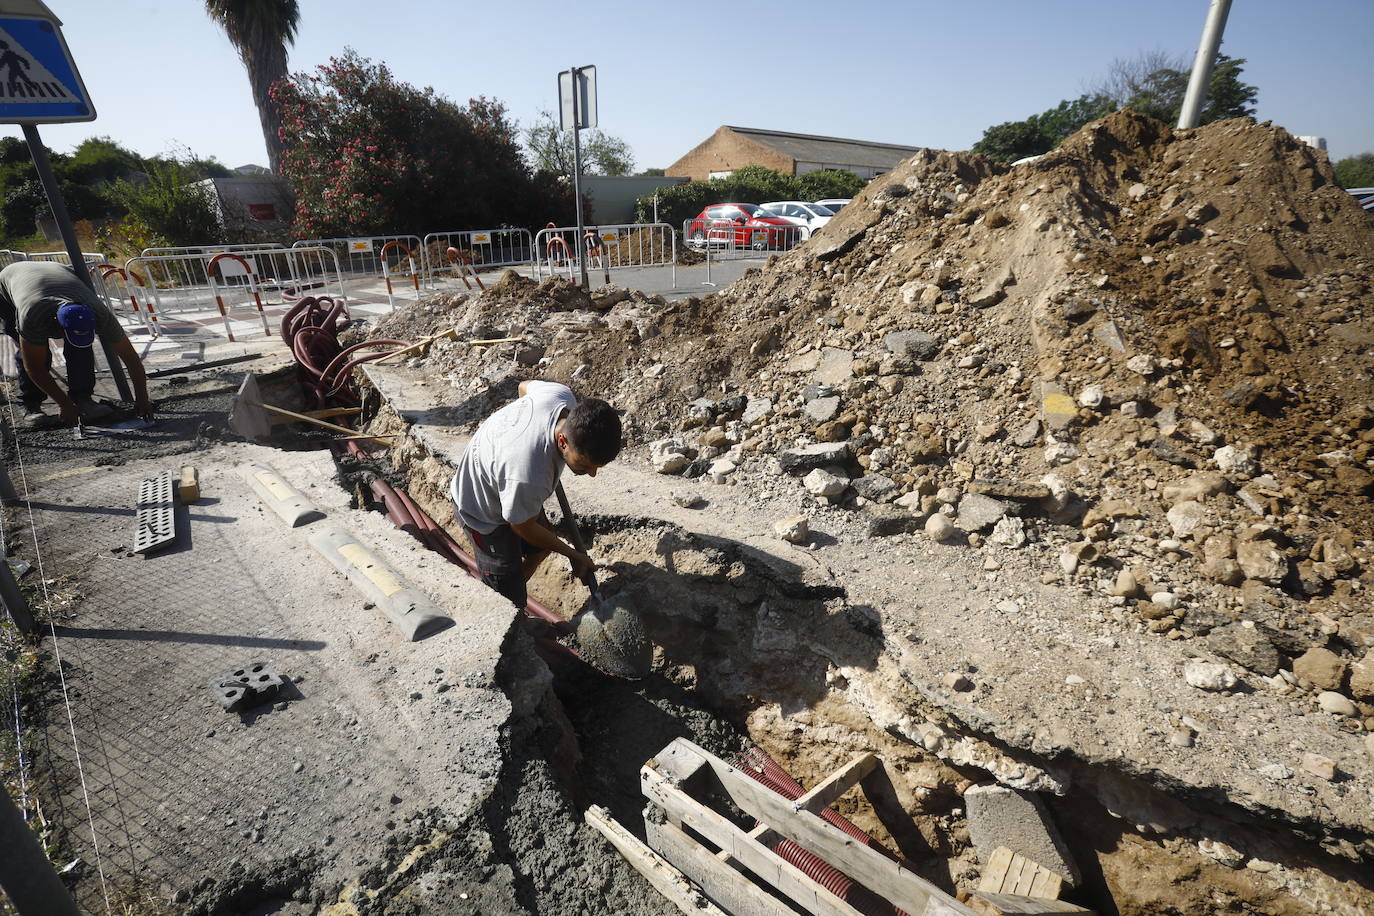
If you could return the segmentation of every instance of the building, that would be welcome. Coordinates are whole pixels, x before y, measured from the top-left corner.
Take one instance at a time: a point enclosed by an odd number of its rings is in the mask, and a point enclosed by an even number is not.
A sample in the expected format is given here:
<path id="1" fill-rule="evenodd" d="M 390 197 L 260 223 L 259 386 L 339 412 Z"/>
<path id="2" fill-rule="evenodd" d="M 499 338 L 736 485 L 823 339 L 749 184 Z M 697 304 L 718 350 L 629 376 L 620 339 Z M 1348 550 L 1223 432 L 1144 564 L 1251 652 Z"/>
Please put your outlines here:
<path id="1" fill-rule="evenodd" d="M 918 151 L 919 147 L 728 126 L 719 127 L 709 138 L 664 170 L 669 174 L 688 176 L 695 181 L 727 176 L 735 170 L 750 165 L 758 165 L 796 176 L 818 169 L 848 170 L 867 180 L 891 170 L 900 162 Z"/>
<path id="2" fill-rule="evenodd" d="M 584 175 L 581 180 L 583 195 L 590 205 L 588 221 L 600 224 L 622 224 L 635 222 L 635 203 L 638 198 L 652 195 L 656 190 L 675 186 L 687 182 L 685 177 L 646 176 L 619 176 L 615 177 Z"/>
<path id="3" fill-rule="evenodd" d="M 245 242 L 284 238 L 294 217 L 294 204 L 290 187 L 284 180 L 269 175 L 263 177 L 209 178 L 196 183 L 212 198 L 218 208 L 220 221 L 225 230 L 227 242 Z"/>

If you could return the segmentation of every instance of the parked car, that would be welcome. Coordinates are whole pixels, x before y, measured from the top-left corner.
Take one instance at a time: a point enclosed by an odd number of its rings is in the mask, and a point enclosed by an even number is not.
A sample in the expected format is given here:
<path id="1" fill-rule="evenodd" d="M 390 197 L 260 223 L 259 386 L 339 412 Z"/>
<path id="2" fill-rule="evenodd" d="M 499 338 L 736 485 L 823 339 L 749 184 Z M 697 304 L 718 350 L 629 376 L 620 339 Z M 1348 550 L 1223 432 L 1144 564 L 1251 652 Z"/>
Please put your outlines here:
<path id="1" fill-rule="evenodd" d="M 820 205 L 796 201 L 778 201 L 761 204 L 760 211 L 785 220 L 790 223 L 805 228 L 800 240 L 804 240 L 827 223 L 834 215 L 833 211 Z"/>
<path id="2" fill-rule="evenodd" d="M 744 203 L 724 203 L 706 207 L 688 226 L 688 244 L 698 248 L 713 245 L 723 245 L 729 241 L 731 229 L 728 224 L 733 224 L 734 245 L 738 247 L 749 247 L 759 250 L 784 250 L 799 241 L 792 223 L 760 211 L 759 205 Z"/>
<path id="3" fill-rule="evenodd" d="M 823 199 L 815 202 L 817 205 L 825 207 L 834 213 L 838 213 L 840 209 L 851 201 L 850 197 L 840 199 Z"/>

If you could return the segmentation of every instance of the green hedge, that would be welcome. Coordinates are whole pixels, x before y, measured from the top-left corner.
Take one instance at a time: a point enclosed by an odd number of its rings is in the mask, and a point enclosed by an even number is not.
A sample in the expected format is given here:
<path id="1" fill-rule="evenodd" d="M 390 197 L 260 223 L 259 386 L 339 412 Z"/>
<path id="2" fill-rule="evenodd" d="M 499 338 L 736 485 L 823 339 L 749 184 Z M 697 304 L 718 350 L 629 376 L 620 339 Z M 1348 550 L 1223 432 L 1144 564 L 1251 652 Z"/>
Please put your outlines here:
<path id="1" fill-rule="evenodd" d="M 678 227 L 687 220 L 694 218 L 707 206 L 727 202 L 760 203 L 776 200 L 814 201 L 818 199 L 851 197 L 864 187 L 865 181 L 851 172 L 840 170 L 816 170 L 800 176 L 787 175 L 779 171 L 759 166 L 748 166 L 737 170 L 727 177 L 704 181 L 693 181 L 675 187 L 660 189 L 657 196 L 659 221 Z M 638 222 L 652 222 L 654 210 L 654 194 L 636 199 L 635 217 Z"/>

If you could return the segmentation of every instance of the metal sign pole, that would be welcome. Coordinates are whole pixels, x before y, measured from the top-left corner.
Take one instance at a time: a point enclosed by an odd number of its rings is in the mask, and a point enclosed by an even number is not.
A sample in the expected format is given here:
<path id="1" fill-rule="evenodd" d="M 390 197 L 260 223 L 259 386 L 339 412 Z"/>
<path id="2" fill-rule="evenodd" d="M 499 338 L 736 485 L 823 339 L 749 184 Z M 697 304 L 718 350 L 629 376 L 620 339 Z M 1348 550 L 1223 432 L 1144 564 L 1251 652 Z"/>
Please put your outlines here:
<path id="1" fill-rule="evenodd" d="M 21 127 L 67 252 L 72 270 L 80 281 L 96 295 L 95 287 L 87 269 L 73 225 L 36 125 L 32 123 L 22 123 Z M 102 338 L 101 347 L 122 401 L 134 401 L 133 395 L 121 363 Z"/>
<path id="2" fill-rule="evenodd" d="M 1206 97 L 1212 72 L 1220 45 L 1231 5 L 1231 0 L 1211 0 L 1202 36 L 1192 69 L 1177 125 L 1178 129 L 1189 129 L 1197 126 L 1202 106 Z"/>
<path id="3" fill-rule="evenodd" d="M 575 244 L 579 253 L 581 284 L 583 289 L 589 288 L 584 220 L 580 178 L 581 170 L 580 143 L 579 134 L 584 113 L 579 106 L 581 68 L 571 67 L 573 122 L 574 160 L 573 178 L 575 198 L 577 231 Z"/>
<path id="4" fill-rule="evenodd" d="M 48 914 L 55 916 L 79 916 L 79 912 L 69 892 L 42 851 L 37 839 L 22 817 L 5 787 L 0 783 L 0 843 L 7 853 L 0 859 L 0 883 L 21 916 Z"/>

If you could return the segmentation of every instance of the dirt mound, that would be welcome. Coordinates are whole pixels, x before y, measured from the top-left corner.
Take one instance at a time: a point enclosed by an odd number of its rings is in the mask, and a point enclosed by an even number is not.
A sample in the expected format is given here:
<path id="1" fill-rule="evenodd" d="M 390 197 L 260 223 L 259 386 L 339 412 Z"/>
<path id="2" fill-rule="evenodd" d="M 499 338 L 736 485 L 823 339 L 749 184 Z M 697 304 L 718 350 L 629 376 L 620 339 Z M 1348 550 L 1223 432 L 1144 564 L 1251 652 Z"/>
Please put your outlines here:
<path id="1" fill-rule="evenodd" d="M 924 151 L 870 185 L 813 239 L 717 294 L 664 307 L 640 298 L 594 314 L 594 304 L 507 276 L 463 316 L 486 331 L 536 328 L 567 307 L 611 332 L 545 337 L 537 371 L 625 407 L 634 441 L 681 437 L 689 473 L 702 474 L 716 457 L 739 466 L 817 441 L 846 445 L 833 470 L 846 488 L 823 498 L 872 515 L 897 500 L 912 522 L 943 511 L 978 545 L 992 526 L 963 511 L 971 493 L 993 501 L 997 542 L 1017 549 L 1027 542 L 1059 555 L 1064 577 L 1093 595 L 1111 591 L 1140 612 L 1140 625 L 1172 638 L 1202 636 L 1245 617 L 1284 656 L 1321 644 L 1358 657 L 1374 639 L 1368 600 L 1374 424 L 1369 297 L 1374 224 L 1334 182 L 1327 159 L 1276 127 L 1238 119 L 1184 132 L 1126 110 L 1092 123 L 1053 153 L 1012 169 L 971 154 Z M 482 363 L 454 359 L 442 368 L 490 381 L 495 371 L 532 373 L 491 352 Z M 1255 657 L 1231 648 L 1238 663 Z"/>

